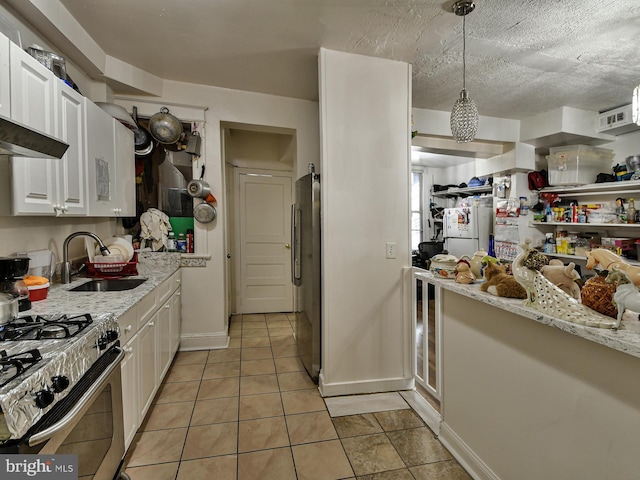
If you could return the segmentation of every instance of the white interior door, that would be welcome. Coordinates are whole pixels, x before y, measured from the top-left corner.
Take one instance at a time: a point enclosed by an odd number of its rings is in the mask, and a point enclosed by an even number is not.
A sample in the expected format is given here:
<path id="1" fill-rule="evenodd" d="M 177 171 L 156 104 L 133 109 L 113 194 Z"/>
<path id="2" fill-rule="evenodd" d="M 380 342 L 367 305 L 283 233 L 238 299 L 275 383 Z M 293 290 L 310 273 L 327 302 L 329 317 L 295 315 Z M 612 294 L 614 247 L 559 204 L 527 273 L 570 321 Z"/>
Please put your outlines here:
<path id="1" fill-rule="evenodd" d="M 238 172 L 239 209 L 238 214 L 240 248 L 239 313 L 290 312 L 293 308 L 293 286 L 290 275 L 291 267 L 290 242 L 291 220 L 290 215 L 292 178 L 286 174 L 280 176 L 243 173 Z"/>

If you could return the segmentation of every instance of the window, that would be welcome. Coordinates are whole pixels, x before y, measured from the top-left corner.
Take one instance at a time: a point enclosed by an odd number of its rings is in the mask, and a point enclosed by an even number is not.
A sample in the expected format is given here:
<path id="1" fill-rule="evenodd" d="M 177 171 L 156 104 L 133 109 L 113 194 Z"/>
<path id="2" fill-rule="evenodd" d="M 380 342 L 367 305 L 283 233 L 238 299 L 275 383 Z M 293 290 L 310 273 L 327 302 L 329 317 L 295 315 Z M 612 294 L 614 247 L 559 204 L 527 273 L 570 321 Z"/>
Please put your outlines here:
<path id="1" fill-rule="evenodd" d="M 424 221 L 423 196 L 423 171 L 412 171 L 411 192 L 411 246 L 412 250 L 417 250 L 419 243 L 423 241 L 423 229 Z"/>

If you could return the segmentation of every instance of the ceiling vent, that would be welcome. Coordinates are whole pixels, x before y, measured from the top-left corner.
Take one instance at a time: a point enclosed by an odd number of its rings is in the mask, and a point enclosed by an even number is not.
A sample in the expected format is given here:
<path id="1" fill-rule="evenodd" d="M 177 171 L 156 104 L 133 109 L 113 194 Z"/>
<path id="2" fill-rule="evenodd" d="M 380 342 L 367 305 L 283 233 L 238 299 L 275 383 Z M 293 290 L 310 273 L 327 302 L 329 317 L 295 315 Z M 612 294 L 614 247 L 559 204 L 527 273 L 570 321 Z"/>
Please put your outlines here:
<path id="1" fill-rule="evenodd" d="M 629 104 L 624 106 L 603 112 L 598 114 L 597 122 L 597 128 L 598 132 L 614 135 L 619 135 L 640 129 L 640 127 L 632 121 L 632 105 Z"/>

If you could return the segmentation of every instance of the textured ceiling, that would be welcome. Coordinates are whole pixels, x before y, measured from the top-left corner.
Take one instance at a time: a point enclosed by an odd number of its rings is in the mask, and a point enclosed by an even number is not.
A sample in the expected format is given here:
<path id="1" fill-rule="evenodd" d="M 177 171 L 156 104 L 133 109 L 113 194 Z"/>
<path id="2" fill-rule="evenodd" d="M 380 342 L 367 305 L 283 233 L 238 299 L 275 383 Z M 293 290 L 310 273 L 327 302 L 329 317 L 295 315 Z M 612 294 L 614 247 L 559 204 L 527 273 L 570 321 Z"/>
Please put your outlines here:
<path id="1" fill-rule="evenodd" d="M 313 100 L 318 100 L 317 55 L 319 47 L 406 61 L 413 65 L 413 107 L 450 110 L 462 86 L 462 18 L 450 13 L 453 1 L 431 0 L 192 0 L 180 3 L 174 0 L 60 0 L 106 53 L 165 79 L 169 79 Z M 632 89 L 640 83 L 640 0 L 478 0 L 476 10 L 467 17 L 467 87 L 481 115 L 520 119 L 564 105 L 600 112 L 630 102 Z"/>

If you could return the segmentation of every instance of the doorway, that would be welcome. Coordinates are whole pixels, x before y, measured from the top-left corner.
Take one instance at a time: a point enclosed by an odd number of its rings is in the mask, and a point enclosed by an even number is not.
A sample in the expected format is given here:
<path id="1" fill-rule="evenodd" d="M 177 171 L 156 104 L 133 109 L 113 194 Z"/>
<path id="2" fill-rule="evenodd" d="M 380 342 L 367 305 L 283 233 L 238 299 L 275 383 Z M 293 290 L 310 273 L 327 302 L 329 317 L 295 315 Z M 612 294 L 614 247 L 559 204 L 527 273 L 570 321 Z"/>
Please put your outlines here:
<path id="1" fill-rule="evenodd" d="M 290 213 L 293 200 L 292 188 L 295 160 L 295 131 L 250 125 L 232 124 L 223 124 L 223 148 L 225 163 L 225 189 L 227 196 L 226 214 L 227 219 L 226 232 L 227 260 L 226 267 L 227 315 L 273 312 L 292 312 L 294 307 L 294 292 L 290 274 L 291 268 L 291 247 L 290 243 L 291 221 Z"/>

